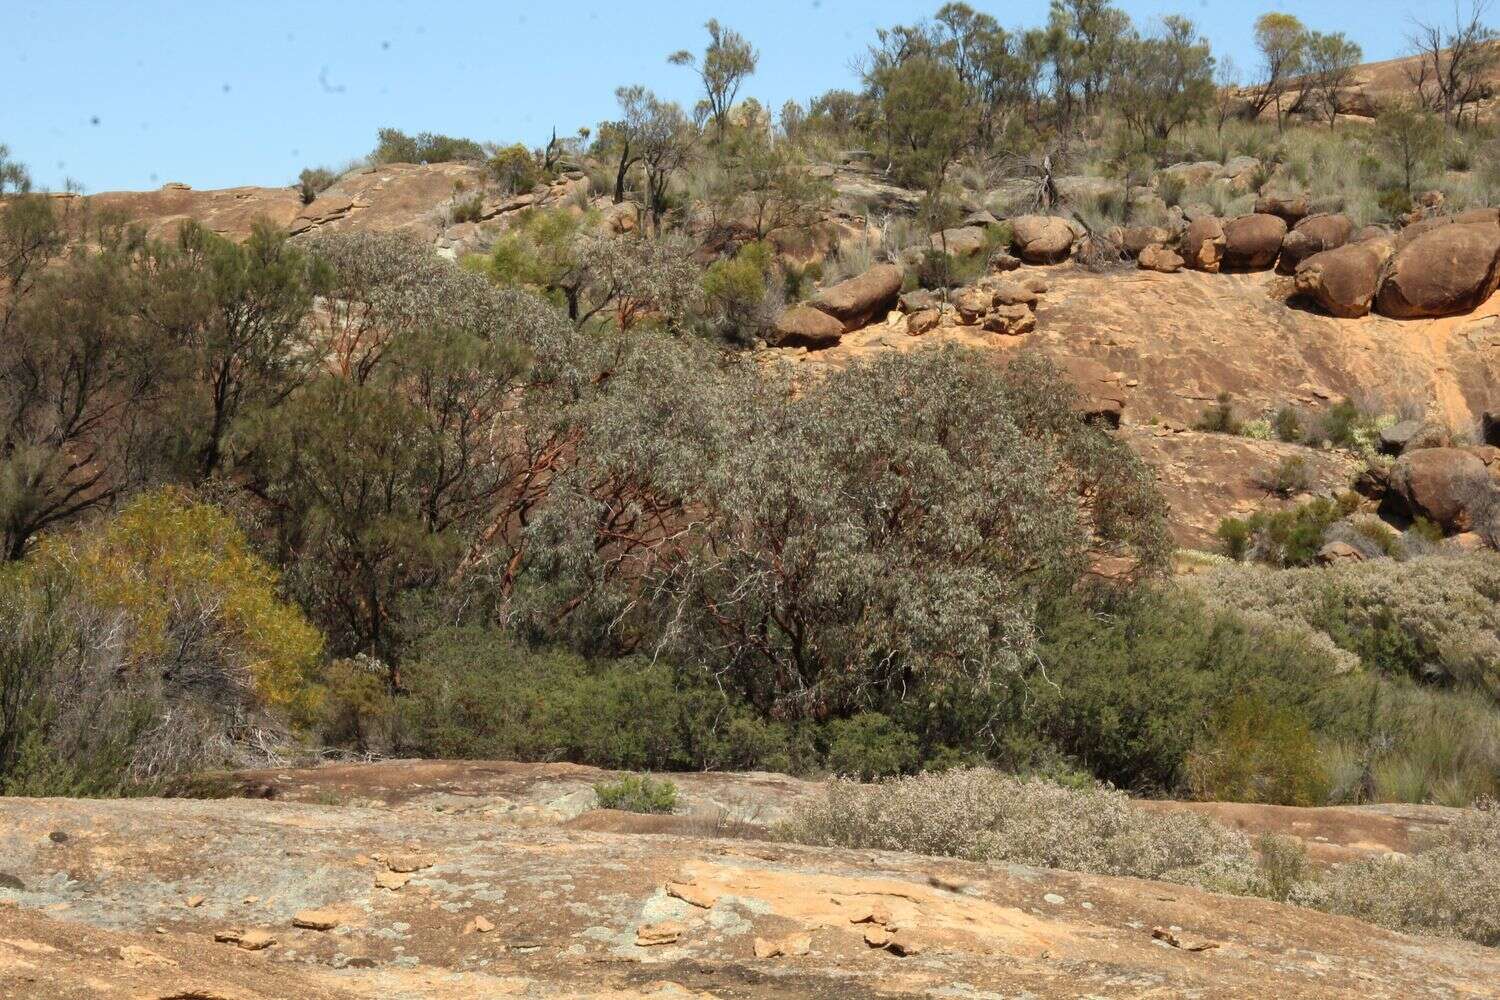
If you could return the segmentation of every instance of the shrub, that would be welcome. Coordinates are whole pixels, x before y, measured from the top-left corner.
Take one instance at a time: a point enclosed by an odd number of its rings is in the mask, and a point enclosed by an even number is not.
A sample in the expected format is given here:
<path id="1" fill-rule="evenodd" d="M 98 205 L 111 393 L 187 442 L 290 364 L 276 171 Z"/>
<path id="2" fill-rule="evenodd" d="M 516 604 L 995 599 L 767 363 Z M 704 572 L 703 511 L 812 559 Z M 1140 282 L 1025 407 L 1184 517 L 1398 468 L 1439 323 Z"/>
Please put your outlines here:
<path id="1" fill-rule="evenodd" d="M 1273 472 L 1268 485 L 1270 490 L 1284 497 L 1288 497 L 1305 492 L 1311 487 L 1312 479 L 1306 461 L 1301 455 L 1285 456 Z"/>
<path id="2" fill-rule="evenodd" d="M 1232 395 L 1226 391 L 1220 393 L 1215 404 L 1205 409 L 1195 425 L 1195 429 L 1206 432 L 1238 435 L 1243 427 L 1234 410 Z"/>
<path id="3" fill-rule="evenodd" d="M 306 168 L 301 171 L 298 180 L 298 189 L 304 205 L 315 200 L 317 196 L 336 182 L 337 176 L 333 171 L 327 168 Z"/>
<path id="4" fill-rule="evenodd" d="M 495 150 L 488 162 L 488 169 L 491 176 L 507 192 L 528 192 L 542 180 L 542 171 L 533 153 L 520 143 Z"/>
<path id="5" fill-rule="evenodd" d="M 1273 419 L 1273 428 L 1276 439 L 1284 442 L 1295 443 L 1301 440 L 1304 432 L 1301 415 L 1296 408 L 1289 406 L 1282 406 L 1276 413 Z"/>
<path id="6" fill-rule="evenodd" d="M 1265 834 L 1256 838 L 1254 842 L 1258 866 L 1265 888 L 1257 894 L 1282 902 L 1288 901 L 1299 886 L 1308 881 L 1310 874 L 1305 848 L 1300 838 L 1270 834 Z"/>
<path id="7" fill-rule="evenodd" d="M 479 222 L 483 217 L 483 192 L 475 192 L 467 197 L 456 197 L 449 210 L 449 224 L 456 224 L 470 222 Z"/>
<path id="8" fill-rule="evenodd" d="M 1318 883 L 1304 886 L 1297 894 L 1297 902 L 1406 932 L 1462 937 L 1488 946 L 1500 945 L 1500 895 L 1493 890 L 1500 881 L 1500 811 L 1493 802 L 1457 818 L 1409 859 L 1375 858 L 1341 865 Z"/>
<path id="9" fill-rule="evenodd" d="M 880 713 L 864 712 L 845 720 L 836 720 L 829 726 L 830 742 L 825 763 L 828 769 L 837 774 L 858 778 L 865 781 L 907 773 L 918 764 L 918 748 L 914 736 Z"/>
<path id="10" fill-rule="evenodd" d="M 1041 623 L 1043 639 L 1038 651 L 1042 672 L 1025 686 L 1025 710 L 1015 709 L 1011 717 L 1091 773 L 1118 786 L 1148 794 L 1174 794 L 1185 786 L 1184 763 L 1204 722 L 1239 694 L 1258 693 L 1277 704 L 1306 705 L 1332 684 L 1330 656 L 1295 639 L 1249 627 L 1234 616 L 1211 612 L 1201 601 L 1171 586 L 1089 601 L 1073 597 L 1050 608 Z"/>
<path id="11" fill-rule="evenodd" d="M 1306 567 L 1314 563 L 1325 541 L 1325 536 L 1332 524 L 1358 508 L 1359 496 L 1347 491 L 1334 501 L 1319 497 L 1289 510 L 1259 511 L 1247 519 L 1227 518 L 1221 521 L 1217 533 L 1229 556 L 1237 560 L 1252 560 L 1285 567 Z M 1277 476 L 1269 486 L 1281 483 L 1279 469 Z"/>
<path id="12" fill-rule="evenodd" d="M 76 535 L 46 537 L 27 562 L 0 575 L 0 789 L 13 794 L 113 794 L 152 787 L 153 782 L 194 770 L 260 761 L 287 742 L 287 725 L 308 726 L 319 708 L 321 637 L 276 594 L 277 577 L 250 549 L 232 521 L 221 512 L 170 490 L 143 496 L 109 521 Z"/>
<path id="13" fill-rule="evenodd" d="M 1478 553 L 1462 557 L 1421 557 L 1402 562 L 1376 561 L 1322 569 L 1281 572 L 1246 566 L 1233 566 L 1183 579 L 1183 586 L 1203 594 L 1210 605 L 1234 609 L 1335 651 L 1344 669 L 1361 666 L 1388 676 L 1467 687 L 1500 696 L 1500 682 L 1495 665 L 1500 663 L 1500 622 L 1495 601 L 1500 592 L 1500 554 Z"/>
<path id="14" fill-rule="evenodd" d="M 526 650 L 507 635 L 476 626 L 433 630 L 417 646 L 402 674 L 404 694 L 397 702 L 399 750 L 423 756 L 473 759 L 562 760 L 608 768 L 636 770 L 732 769 L 805 770 L 816 764 L 816 754 L 790 727 L 762 719 L 693 672 L 676 670 L 662 662 L 630 658 L 592 662 L 559 650 Z"/>
<path id="15" fill-rule="evenodd" d="M 1072 789 L 1038 779 L 1022 780 L 993 770 L 974 768 L 916 775 L 869 785 L 834 780 L 819 796 L 799 801 L 776 831 L 781 838 L 800 843 L 865 850 L 888 850 L 1153 879 L 1181 877 L 1193 868 L 1227 858 L 1249 858 L 1248 845 L 1244 838 L 1190 813 L 1150 814 L 1135 809 L 1124 794 L 1103 788 Z"/>
<path id="16" fill-rule="evenodd" d="M 370 163 L 378 165 L 401 163 L 425 164 L 463 160 L 478 161 L 484 159 L 484 151 L 480 144 L 472 140 L 425 132 L 412 137 L 395 128 L 381 128 L 377 134 L 377 144 L 370 156 Z"/>
<path id="17" fill-rule="evenodd" d="M 1288 805 L 1310 805 L 1324 802 L 1329 784 L 1321 769 L 1311 728 L 1295 709 L 1285 705 L 1272 705 L 1259 695 L 1241 695 L 1222 709 L 1186 760 L 1185 767 L 1194 797 L 1207 800 L 1254 802 Z"/>
<path id="18" fill-rule="evenodd" d="M 733 342 L 750 343 L 772 324 L 779 302 L 768 302 L 769 281 L 772 271 L 772 257 L 769 245 L 762 243 L 750 243 L 741 247 L 732 258 L 715 261 L 705 272 L 702 279 L 703 296 L 712 326 L 719 335 Z"/>
<path id="19" fill-rule="evenodd" d="M 585 491 L 539 515 L 532 531 L 555 541 L 538 569 L 538 592 L 589 610 L 572 624 L 663 643 L 680 662 L 701 664 L 761 709 L 800 719 L 885 710 L 886 696 L 897 689 L 951 706 L 1019 668 L 1034 647 L 1036 601 L 1077 581 L 1091 547 L 1113 549 L 1148 574 L 1164 563 L 1166 547 L 1161 501 L 1149 474 L 1123 445 L 1077 415 L 1070 388 L 1044 360 L 1026 354 L 1001 371 L 962 352 L 934 350 L 858 364 L 815 382 L 794 384 L 735 365 L 684 385 L 684 374 L 656 363 L 616 371 L 608 410 L 599 414 L 570 487 L 582 490 L 602 480 L 631 483 L 627 496 L 606 499 Z M 693 534 L 638 549 L 644 581 L 617 573 L 600 556 L 589 511 L 604 503 L 636 510 L 692 513 Z"/>
<path id="20" fill-rule="evenodd" d="M 648 776 L 629 775 L 615 781 L 602 781 L 595 784 L 594 789 L 599 808 L 651 814 L 668 814 L 675 810 L 678 798 L 678 790 L 676 784 L 666 780 L 654 780 Z"/>

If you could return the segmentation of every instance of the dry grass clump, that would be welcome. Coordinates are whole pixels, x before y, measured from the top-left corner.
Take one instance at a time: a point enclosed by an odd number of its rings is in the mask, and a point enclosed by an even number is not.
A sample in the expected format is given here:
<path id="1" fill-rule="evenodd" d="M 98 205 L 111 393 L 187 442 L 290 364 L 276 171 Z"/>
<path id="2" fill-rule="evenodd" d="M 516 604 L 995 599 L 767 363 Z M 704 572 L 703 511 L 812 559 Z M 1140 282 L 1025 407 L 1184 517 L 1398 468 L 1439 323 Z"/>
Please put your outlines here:
<path id="1" fill-rule="evenodd" d="M 1249 844 L 1244 837 L 1193 814 L 1152 815 L 1133 807 L 1125 794 L 1101 787 L 1076 789 L 1039 779 L 1022 779 L 989 769 L 976 768 L 922 774 L 871 785 L 840 780 L 830 783 L 822 796 L 800 804 L 777 830 L 784 839 L 813 845 L 904 851 L 987 862 L 996 861 L 1098 874 L 1191 881 L 1190 870 L 1209 865 L 1234 866 L 1250 860 Z"/>
<path id="2" fill-rule="evenodd" d="M 1411 933 L 1461 937 L 1489 946 L 1500 945 L 1500 832 L 1500 807 L 1491 801 L 1459 818 L 1412 858 L 1377 858 L 1341 866 L 1318 883 L 1304 883 L 1292 896 L 1294 902 Z"/>

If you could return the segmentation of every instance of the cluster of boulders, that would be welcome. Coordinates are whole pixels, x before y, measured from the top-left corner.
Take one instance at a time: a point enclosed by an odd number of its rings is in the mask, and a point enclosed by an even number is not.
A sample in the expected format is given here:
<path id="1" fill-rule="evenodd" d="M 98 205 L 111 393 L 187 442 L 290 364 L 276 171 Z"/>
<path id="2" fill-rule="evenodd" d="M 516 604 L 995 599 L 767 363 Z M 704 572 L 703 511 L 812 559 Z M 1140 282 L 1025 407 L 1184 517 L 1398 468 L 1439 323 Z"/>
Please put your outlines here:
<path id="1" fill-rule="evenodd" d="M 1253 213 L 1229 219 L 1202 214 L 1177 226 L 1118 227 L 1103 235 L 1114 250 L 1137 261 L 1140 269 L 1171 273 L 1185 269 L 1211 273 L 1275 270 L 1291 277 L 1298 295 L 1337 317 L 1356 318 L 1372 312 L 1399 319 L 1460 315 L 1474 310 L 1494 293 L 1500 283 L 1500 210 L 1485 207 L 1457 214 L 1424 217 L 1395 233 L 1381 226 L 1358 227 L 1343 213 L 1310 213 L 1306 198 L 1261 197 Z M 1084 235 L 1079 224 L 1059 217 L 1029 215 L 1012 219 L 1012 251 L 1029 264 L 1050 264 L 1093 251 L 1095 238 Z"/>
<path id="2" fill-rule="evenodd" d="M 901 309 L 906 315 L 906 329 L 910 335 L 919 336 L 942 326 L 974 326 L 992 333 L 1015 336 L 1031 332 L 1036 326 L 1035 313 L 1039 299 L 1047 290 L 1047 283 L 1038 275 L 1011 275 L 1001 272 L 991 272 L 972 285 L 954 290 L 945 296 L 938 292 L 923 289 L 907 293 L 900 298 Z"/>
<path id="3" fill-rule="evenodd" d="M 879 264 L 854 277 L 828 287 L 805 304 L 792 306 L 781 313 L 767 337 L 768 345 L 775 347 L 800 347 L 818 349 L 835 346 L 844 334 L 885 318 L 896 304 L 904 282 L 904 270 L 897 264 Z"/>

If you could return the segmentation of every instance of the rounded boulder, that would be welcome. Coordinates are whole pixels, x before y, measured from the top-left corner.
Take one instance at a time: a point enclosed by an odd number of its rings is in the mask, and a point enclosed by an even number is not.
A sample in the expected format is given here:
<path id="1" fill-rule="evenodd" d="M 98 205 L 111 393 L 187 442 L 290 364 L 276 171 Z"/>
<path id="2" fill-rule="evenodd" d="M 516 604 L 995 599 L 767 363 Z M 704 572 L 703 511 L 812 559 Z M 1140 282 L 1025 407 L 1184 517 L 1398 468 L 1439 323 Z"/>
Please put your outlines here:
<path id="1" fill-rule="evenodd" d="M 1065 219 L 1054 216 L 1026 215 L 1012 219 L 1012 245 L 1023 261 L 1034 264 L 1053 264 L 1066 260 L 1069 256 L 1076 238 L 1074 231 Z"/>
<path id="2" fill-rule="evenodd" d="M 898 264 L 879 264 L 857 276 L 838 283 L 820 292 L 809 304 L 814 309 L 838 320 L 846 332 L 862 327 L 879 318 L 883 318 L 896 303 L 904 281 L 904 271 Z"/>
<path id="3" fill-rule="evenodd" d="M 1298 294 L 1309 299 L 1333 316 L 1344 318 L 1358 318 L 1368 314 L 1379 289 L 1382 273 L 1391 250 L 1389 242 L 1371 241 L 1366 243 L 1354 243 L 1313 254 L 1297 266 L 1294 280 Z"/>
<path id="4" fill-rule="evenodd" d="M 1300 263 L 1315 254 L 1342 246 L 1349 242 L 1354 231 L 1353 222 L 1344 214 L 1325 214 L 1311 215 L 1298 222 L 1283 240 L 1278 268 L 1284 273 L 1293 274 Z"/>
<path id="5" fill-rule="evenodd" d="M 1382 315 L 1398 319 L 1440 317 L 1471 312 L 1494 292 L 1500 277 L 1497 273 L 1497 260 L 1500 256 L 1500 225 L 1482 224 L 1450 224 L 1427 230 L 1398 248 L 1390 262 L 1375 301 L 1375 309 Z"/>
<path id="6" fill-rule="evenodd" d="M 1482 493 L 1492 488 L 1488 471 L 1483 461 L 1467 450 L 1455 448 L 1425 448 L 1406 452 L 1397 461 L 1391 470 L 1390 483 L 1397 500 L 1410 517 L 1426 517 L 1450 532 L 1466 530 L 1469 526 L 1468 507 Z"/>
<path id="7" fill-rule="evenodd" d="M 1235 218 L 1223 226 L 1225 241 L 1223 267 L 1238 270 L 1262 270 L 1272 267 L 1278 259 L 1283 241 L 1287 233 L 1287 222 L 1279 216 L 1260 213 Z"/>

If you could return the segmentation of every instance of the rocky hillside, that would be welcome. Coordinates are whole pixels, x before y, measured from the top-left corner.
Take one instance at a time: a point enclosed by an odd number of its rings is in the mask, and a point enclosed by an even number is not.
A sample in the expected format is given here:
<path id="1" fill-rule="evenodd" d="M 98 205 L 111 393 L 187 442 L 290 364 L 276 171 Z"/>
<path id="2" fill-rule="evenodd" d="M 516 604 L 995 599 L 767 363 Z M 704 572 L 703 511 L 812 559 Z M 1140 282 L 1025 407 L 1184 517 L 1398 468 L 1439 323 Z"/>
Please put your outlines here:
<path id="1" fill-rule="evenodd" d="M 1493 210 L 1446 216 L 1438 205 L 1417 214 L 1398 236 L 1375 226 L 1359 231 L 1340 215 L 1313 212 L 1305 200 L 1262 197 L 1254 215 L 1220 220 L 1203 207 L 1167 210 L 1168 225 L 1091 234 L 1071 218 L 1024 216 L 1002 221 L 982 210 L 933 241 L 961 259 L 1009 238 L 1011 253 L 994 257 L 991 274 L 945 298 L 923 290 L 902 295 L 902 267 L 878 269 L 784 312 L 762 362 L 837 366 L 870 354 L 952 343 L 979 347 L 1001 357 L 1018 350 L 1041 350 L 1067 370 L 1093 409 L 1119 425 L 1157 470 L 1173 504 L 1178 542 L 1208 548 L 1219 519 L 1287 502 L 1270 495 L 1263 484 L 1290 454 L 1305 456 L 1314 493 L 1347 487 L 1355 468 L 1347 456 L 1268 441 L 1197 434 L 1189 429 L 1208 405 L 1227 392 L 1247 414 L 1293 406 L 1315 411 L 1351 397 L 1381 412 L 1417 412 L 1480 441 L 1486 415 L 1496 408 L 1500 302 L 1491 298 L 1499 276 L 1500 228 Z M 478 165 L 447 163 L 359 168 L 304 205 L 293 189 L 243 188 L 197 192 L 173 183 L 156 192 L 99 194 L 86 199 L 89 209 L 141 224 L 153 235 L 167 234 L 180 220 L 193 217 L 224 236 L 241 237 L 261 217 L 305 239 L 325 230 L 411 231 L 445 257 L 487 250 L 523 209 L 545 205 L 596 209 L 605 227 L 621 232 L 636 226 L 636 206 L 591 195 L 588 178 L 576 171 L 522 196 L 493 196 Z M 875 246 L 917 198 L 863 165 L 818 168 L 838 194 L 820 222 L 771 232 L 769 239 L 785 259 L 803 264 Z M 1184 164 L 1157 172 L 1157 188 L 1176 177 L 1246 191 L 1256 163 Z M 473 221 L 452 222 L 455 204 L 479 196 L 479 211 Z M 1093 260 L 1101 239 L 1127 263 L 1101 268 Z M 1087 192 L 1098 178 L 1060 178 L 1060 189 Z M 921 256 L 908 249 L 903 260 L 913 269 Z"/>
<path id="2" fill-rule="evenodd" d="M 663 818 L 590 811 L 594 771 L 576 766 L 397 763 L 246 775 L 254 800 L 0 800 L 0 996 L 172 1000 L 516 997 L 633 998 L 806 998 L 1182 996 L 1315 998 L 1499 995 L 1500 959 L 1490 948 L 1383 932 L 1353 921 L 1263 901 L 1215 895 L 1173 885 L 883 853 L 804 848 L 752 839 L 808 786 L 771 775 L 684 775 L 684 816 Z M 1442 821 L 1441 811 L 1239 809 L 1227 821 L 1300 835 L 1330 852 L 1401 850 L 1412 828 Z"/>

